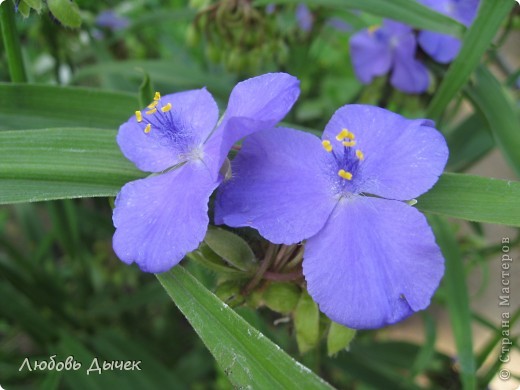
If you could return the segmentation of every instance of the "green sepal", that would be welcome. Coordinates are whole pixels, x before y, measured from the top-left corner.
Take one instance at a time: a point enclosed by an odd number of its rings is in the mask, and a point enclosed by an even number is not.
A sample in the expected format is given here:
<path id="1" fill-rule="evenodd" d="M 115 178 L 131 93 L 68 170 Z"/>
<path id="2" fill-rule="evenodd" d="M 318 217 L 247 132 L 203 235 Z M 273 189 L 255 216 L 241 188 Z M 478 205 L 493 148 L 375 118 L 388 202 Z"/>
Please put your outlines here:
<path id="1" fill-rule="evenodd" d="M 320 313 L 317 305 L 306 291 L 302 291 L 302 292 L 294 313 L 294 323 L 296 334 L 296 339 L 299 351 L 303 354 L 317 346 L 319 339 L 319 325 Z"/>
<path id="2" fill-rule="evenodd" d="M 228 280 L 218 285 L 215 291 L 215 295 L 216 295 L 223 301 L 230 306 L 233 307 L 237 306 L 243 303 L 245 299 L 240 292 L 240 285 L 236 281 Z"/>
<path id="3" fill-rule="evenodd" d="M 235 234 L 223 229 L 211 226 L 210 226 L 204 239 L 204 242 L 218 255 L 231 265 L 240 270 L 246 272 L 252 271 L 256 266 L 256 262 L 254 253 L 245 240 Z"/>
<path id="4" fill-rule="evenodd" d="M 327 352 L 328 356 L 333 356 L 342 350 L 346 349 L 355 336 L 356 330 L 346 327 L 333 321 L 331 321 L 327 337 Z"/>
<path id="5" fill-rule="evenodd" d="M 278 313 L 287 314 L 292 312 L 297 305 L 300 295 L 300 291 L 299 287 L 292 283 L 278 282 L 273 282 L 265 290 L 262 295 L 264 303 L 268 308 Z"/>
<path id="6" fill-rule="evenodd" d="M 47 0 L 47 4 L 51 13 L 63 26 L 72 28 L 76 28 L 80 27 L 81 23 L 81 17 L 79 8 L 75 2 L 68 0 Z"/>

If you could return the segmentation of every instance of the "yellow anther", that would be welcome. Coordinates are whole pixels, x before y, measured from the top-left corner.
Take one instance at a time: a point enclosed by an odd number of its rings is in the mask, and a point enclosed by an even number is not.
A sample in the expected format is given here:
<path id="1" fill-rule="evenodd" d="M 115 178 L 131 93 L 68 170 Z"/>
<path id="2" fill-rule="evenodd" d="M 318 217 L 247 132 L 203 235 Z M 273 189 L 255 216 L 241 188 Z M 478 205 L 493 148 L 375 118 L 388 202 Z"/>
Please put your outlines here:
<path id="1" fill-rule="evenodd" d="M 356 141 L 344 141 L 343 144 L 343 146 L 348 147 L 352 147 L 356 145 Z"/>
<path id="2" fill-rule="evenodd" d="M 141 122 L 142 120 L 142 115 L 141 111 L 135 111 L 135 114 L 137 122 Z"/>
<path id="3" fill-rule="evenodd" d="M 368 27 L 368 31 L 371 35 L 372 34 L 377 31 L 377 30 L 381 28 L 380 27 L 379 25 L 373 25 Z"/>
<path id="4" fill-rule="evenodd" d="M 349 180 L 353 179 L 352 178 L 352 173 L 346 171 L 342 169 L 341 169 L 338 171 L 338 175 L 344 179 Z"/>
<path id="5" fill-rule="evenodd" d="M 162 107 L 161 110 L 162 112 L 166 112 L 170 111 L 172 107 L 171 103 L 168 103 L 168 104 Z"/>
<path id="6" fill-rule="evenodd" d="M 152 109 L 157 106 L 158 102 L 159 101 L 154 101 L 146 107 L 150 108 L 148 109 Z"/>
<path id="7" fill-rule="evenodd" d="M 364 161 L 364 155 L 362 151 L 358 149 L 357 151 L 356 149 L 356 155 L 358 159 L 362 161 L 363 159 Z"/>
<path id="8" fill-rule="evenodd" d="M 154 99 L 154 101 L 158 101 L 161 97 L 161 96 L 159 92 L 155 92 Z"/>
<path id="9" fill-rule="evenodd" d="M 332 147 L 331 142 L 328 140 L 323 140 L 322 143 L 323 148 L 328 152 L 331 152 L 333 148 Z"/>
<path id="10" fill-rule="evenodd" d="M 153 114 L 157 112 L 157 110 L 158 109 L 154 108 L 148 111 L 146 111 L 146 114 L 149 115 Z"/>
<path id="11" fill-rule="evenodd" d="M 355 136 L 353 133 L 346 129 L 342 129 L 340 133 L 336 136 L 336 138 L 338 141 L 342 141 L 346 138 L 352 140 L 356 137 Z"/>
<path id="12" fill-rule="evenodd" d="M 336 139 L 339 141 L 341 141 L 346 138 L 349 133 L 350 132 L 346 129 L 342 129 L 340 133 L 338 133 L 337 137 L 336 135 Z"/>
<path id="13" fill-rule="evenodd" d="M 151 124 L 147 124 L 144 130 L 144 134 L 145 132 L 146 134 L 150 133 L 151 129 Z"/>

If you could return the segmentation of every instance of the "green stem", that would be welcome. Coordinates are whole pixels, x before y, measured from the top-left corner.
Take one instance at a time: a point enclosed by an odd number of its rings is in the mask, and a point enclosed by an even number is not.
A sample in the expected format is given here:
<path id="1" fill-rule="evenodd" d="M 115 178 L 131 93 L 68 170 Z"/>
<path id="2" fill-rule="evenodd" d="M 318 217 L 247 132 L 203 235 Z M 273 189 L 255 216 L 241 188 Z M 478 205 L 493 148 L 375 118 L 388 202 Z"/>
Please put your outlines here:
<path id="1" fill-rule="evenodd" d="M 0 27 L 7 58 L 9 70 L 12 82 L 18 82 L 23 83 L 27 81 L 27 77 L 25 71 L 18 34 L 17 35 L 14 9 L 11 1 L 5 1 L 0 7 Z"/>

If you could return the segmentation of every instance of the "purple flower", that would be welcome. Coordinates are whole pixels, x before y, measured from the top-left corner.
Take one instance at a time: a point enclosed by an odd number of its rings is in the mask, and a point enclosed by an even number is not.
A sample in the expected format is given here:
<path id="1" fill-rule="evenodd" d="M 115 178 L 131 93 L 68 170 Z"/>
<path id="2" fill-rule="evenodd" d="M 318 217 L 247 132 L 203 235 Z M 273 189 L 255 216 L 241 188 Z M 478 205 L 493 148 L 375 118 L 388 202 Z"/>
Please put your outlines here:
<path id="1" fill-rule="evenodd" d="M 418 41 L 423 50 L 439 63 L 449 63 L 457 56 L 461 45 L 461 41 L 455 37 L 445 34 L 428 31 L 421 31 L 418 37 Z M 446 15 L 462 23 L 467 26 L 470 26 L 476 14 L 479 4 L 479 0 L 417 0 L 422 4 L 438 12 Z"/>
<path id="2" fill-rule="evenodd" d="M 369 84 L 374 77 L 384 75 L 392 70 L 390 82 L 394 87 L 406 93 L 420 93 L 427 90 L 429 83 L 429 77 L 426 67 L 420 62 L 415 59 L 416 47 L 416 40 L 411 27 L 391 20 L 385 20 L 382 27 L 362 30 L 351 37 L 350 44 L 351 56 L 356 76 L 362 83 Z"/>
<path id="3" fill-rule="evenodd" d="M 352 25 L 342 19 L 338 17 L 332 17 L 327 21 L 327 25 L 341 32 L 349 32 L 353 31 L 353 29 Z"/>
<path id="4" fill-rule="evenodd" d="M 310 10 L 304 3 L 299 3 L 296 8 L 295 14 L 299 28 L 304 32 L 308 32 L 312 29 L 314 21 L 314 17 Z"/>
<path id="5" fill-rule="evenodd" d="M 130 23 L 128 19 L 120 16 L 116 14 L 113 10 L 106 10 L 99 13 L 97 17 L 95 22 L 97 26 L 106 28 L 115 31 L 123 29 L 127 27 Z"/>
<path id="6" fill-rule="evenodd" d="M 416 311 L 426 308 L 443 274 L 444 260 L 425 217 L 413 207 L 404 202 L 426 192 L 437 181 L 447 161 L 448 150 L 444 139 L 429 119 L 409 120 L 381 108 L 361 105 L 347 105 L 337 110 L 326 127 L 322 140 L 310 134 L 286 128 L 276 128 L 250 136 L 244 141 L 241 151 L 232 163 L 233 177 L 221 186 L 217 194 L 216 223 L 235 227 L 249 226 L 257 229 L 263 237 L 277 244 L 293 244 L 306 239 L 303 269 L 309 292 L 322 311 L 334 321 L 356 329 L 375 328 L 400 321 Z"/>
<path id="7" fill-rule="evenodd" d="M 117 141 L 124 155 L 140 169 L 155 174 L 147 178 L 127 183 L 117 196 L 113 219 L 116 230 L 113 239 L 113 248 L 120 259 L 127 264 L 136 262 L 144 272 L 165 272 L 175 265 L 189 252 L 197 248 L 206 233 L 208 222 L 208 201 L 211 194 L 223 179 L 220 170 L 232 145 L 242 137 L 262 129 L 269 129 L 285 116 L 299 95 L 299 81 L 286 73 L 271 73 L 247 80 L 237 84 L 231 93 L 226 113 L 217 128 L 218 108 L 210 93 L 205 88 L 172 94 L 161 97 L 157 92 L 153 103 L 132 117 L 120 127 Z"/>

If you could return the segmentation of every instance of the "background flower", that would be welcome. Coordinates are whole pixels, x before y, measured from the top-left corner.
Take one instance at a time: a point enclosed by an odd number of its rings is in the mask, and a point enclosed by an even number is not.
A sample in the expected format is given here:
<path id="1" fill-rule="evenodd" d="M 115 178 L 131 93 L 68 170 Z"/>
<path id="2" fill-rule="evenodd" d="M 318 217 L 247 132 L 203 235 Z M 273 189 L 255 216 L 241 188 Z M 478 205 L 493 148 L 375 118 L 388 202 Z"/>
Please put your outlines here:
<path id="1" fill-rule="evenodd" d="M 416 40 L 411 27 L 391 20 L 385 20 L 382 26 L 365 29 L 353 35 L 350 41 L 350 50 L 356 76 L 363 84 L 369 84 L 375 77 L 384 75 L 391 71 L 390 84 L 396 88 L 407 93 L 420 93 L 427 90 L 429 83 L 429 79 L 427 69 L 422 63 L 415 59 L 416 49 Z"/>
<path id="2" fill-rule="evenodd" d="M 218 117 L 218 108 L 211 95 L 204 89 L 171 94 L 161 98 L 157 94 L 154 101 L 147 109 L 140 111 L 119 128 L 117 141 L 124 155 L 140 169 L 159 174 L 128 183 L 121 190 L 117 198 L 113 218 L 116 229 L 113 240 L 114 251 L 122 261 L 128 264 L 136 262 L 144 272 L 163 272 L 175 265 L 189 252 L 197 248 L 205 235 L 209 221 L 207 213 L 209 196 L 219 184 L 222 178 L 219 171 L 232 145 L 239 139 L 255 131 L 272 127 L 289 111 L 299 94 L 299 83 L 297 79 L 285 73 L 273 73 L 250 79 L 238 84 L 232 91 L 226 113 L 220 125 L 214 130 Z"/>
<path id="3" fill-rule="evenodd" d="M 126 18 L 118 15 L 112 10 L 106 10 L 101 12 L 100 12 L 96 18 L 96 22 L 95 22 L 97 26 L 107 28 L 114 31 L 120 30 L 125 28 L 129 26 L 130 21 Z"/>
<path id="4" fill-rule="evenodd" d="M 233 179 L 223 184 L 217 194 L 216 221 L 235 227 L 248 226 L 258 229 L 261 235 L 274 243 L 293 244 L 306 239 L 303 267 L 309 292 L 325 314 L 335 321 L 352 328 L 374 328 L 397 322 L 417 311 L 427 307 L 443 273 L 443 258 L 424 216 L 403 201 L 416 197 L 428 190 L 437 180 L 447 161 L 448 151 L 443 137 L 429 120 L 409 120 L 381 108 L 350 104 L 339 109 L 329 121 L 321 141 L 313 135 L 286 128 L 278 128 L 253 135 L 244 141 L 242 150 L 233 162 Z"/>
<path id="5" fill-rule="evenodd" d="M 438 62 L 443 63 L 449 63 L 457 56 L 462 42 L 458 38 L 445 34 L 428 31 L 420 31 L 418 37 L 418 42 L 422 49 Z M 479 0 L 417 0 L 422 4 L 440 13 L 447 15 L 469 27 L 476 15 L 479 4 Z"/>

